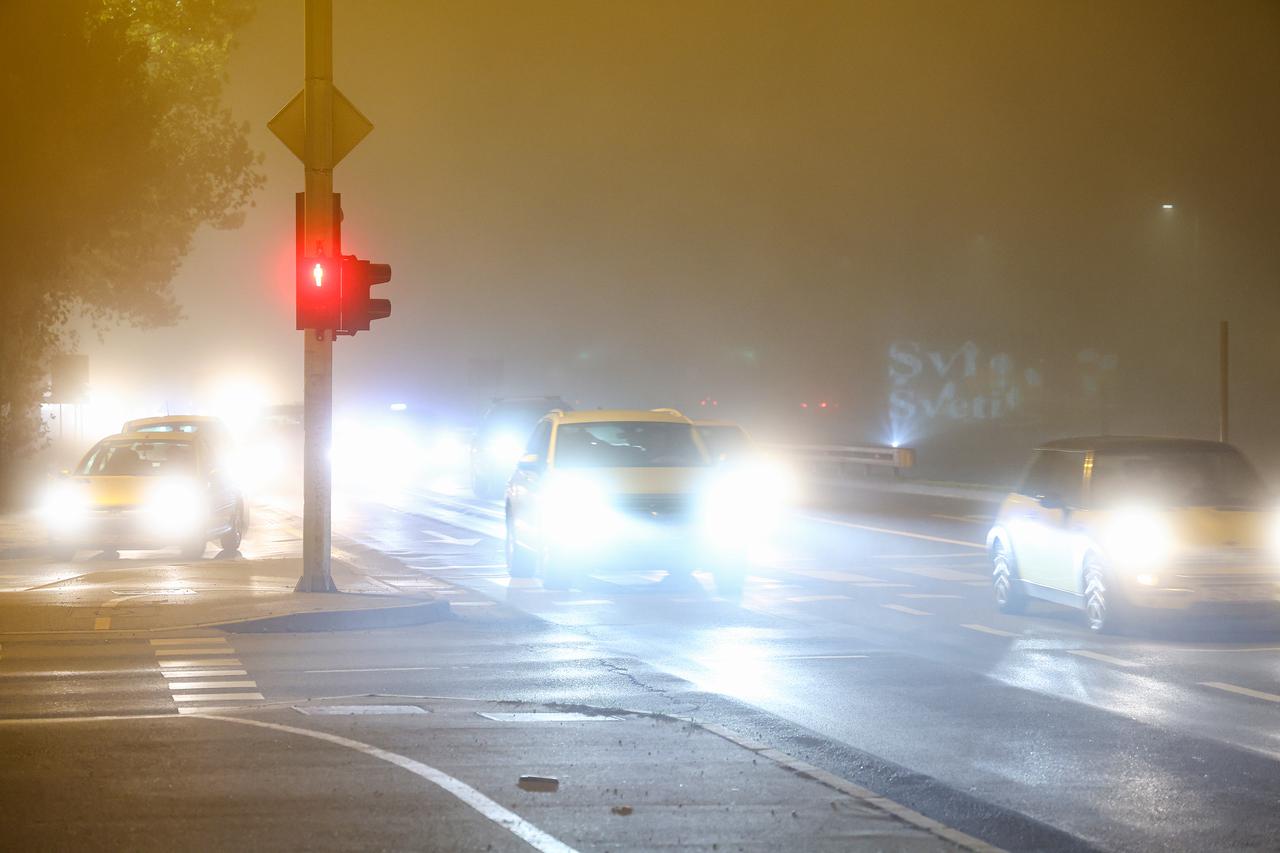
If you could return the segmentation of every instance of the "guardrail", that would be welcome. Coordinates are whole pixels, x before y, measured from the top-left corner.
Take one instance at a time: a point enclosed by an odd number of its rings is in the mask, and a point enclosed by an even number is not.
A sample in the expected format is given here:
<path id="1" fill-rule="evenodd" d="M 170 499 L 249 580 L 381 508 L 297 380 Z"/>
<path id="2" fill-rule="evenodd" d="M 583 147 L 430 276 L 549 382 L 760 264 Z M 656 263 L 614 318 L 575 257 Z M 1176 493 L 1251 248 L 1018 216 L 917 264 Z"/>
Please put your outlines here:
<path id="1" fill-rule="evenodd" d="M 856 466 L 867 471 L 874 467 L 892 469 L 894 473 L 914 467 L 915 461 L 915 450 L 911 448 L 872 445 L 860 446 L 817 445 L 770 445 L 769 449 L 786 456 L 794 462 L 821 467 L 834 466 L 843 474 L 853 474 Z"/>

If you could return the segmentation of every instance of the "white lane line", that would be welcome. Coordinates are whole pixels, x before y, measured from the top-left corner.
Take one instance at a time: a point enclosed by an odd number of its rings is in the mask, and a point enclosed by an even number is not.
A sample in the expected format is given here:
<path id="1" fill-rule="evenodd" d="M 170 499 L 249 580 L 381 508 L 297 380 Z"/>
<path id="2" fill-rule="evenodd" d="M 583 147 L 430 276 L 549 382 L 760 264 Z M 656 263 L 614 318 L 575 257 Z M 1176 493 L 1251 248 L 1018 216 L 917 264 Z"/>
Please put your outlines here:
<path id="1" fill-rule="evenodd" d="M 435 670 L 441 668 L 434 666 L 420 666 L 416 667 L 395 667 L 361 668 L 328 669 L 308 670 L 304 670 L 303 673 L 347 673 L 370 672 L 413 671 L 418 671 Z"/>
<path id="2" fill-rule="evenodd" d="M 561 606 L 587 606 L 610 605 L 614 604 L 612 600 L 599 599 L 587 599 L 583 600 L 557 601 L 550 602 L 554 605 Z"/>
<path id="3" fill-rule="evenodd" d="M 809 516 L 814 520 L 825 523 L 869 532 L 880 533 L 928 541 L 967 547 L 982 550 L 987 549 L 984 544 L 935 536 L 924 534 L 865 525 L 817 516 Z"/>
<path id="4" fill-rule="evenodd" d="M 184 690 L 197 690 L 231 688 L 245 688 L 258 687 L 254 680 L 241 680 L 239 681 L 194 681 L 190 682 L 182 681 L 169 682 L 168 686 L 171 691 Z"/>
<path id="5" fill-rule="evenodd" d="M 234 712 L 247 710 L 245 706 L 182 706 L 177 708 L 178 714 L 207 714 L 227 712 Z"/>
<path id="6" fill-rule="evenodd" d="M 994 636 L 1012 638 L 1021 636 L 1015 633 L 978 624 L 962 624 L 961 627 L 974 631 Z"/>
<path id="7" fill-rule="evenodd" d="M 1221 682 L 1200 682 L 1201 685 L 1211 687 L 1216 689 L 1267 701 L 1275 703 L 1280 703 L 1280 695 L 1275 694 Z"/>
<path id="8" fill-rule="evenodd" d="M 162 660 L 158 661 L 159 667 L 164 668 L 177 669 L 195 667 L 226 666 L 244 666 L 238 658 L 218 658 L 216 659 L 181 660 Z"/>
<path id="9" fill-rule="evenodd" d="M 333 734 L 263 721 L 214 716 L 208 718 L 235 724 L 254 726 L 326 741 L 390 763 L 433 783 L 454 796 L 486 818 L 509 831 L 543 853 L 576 853 L 575 849 L 555 838 L 463 782 L 435 768 L 412 759 L 371 745 Z"/>
<path id="10" fill-rule="evenodd" d="M 217 701 L 242 700 L 264 700 L 263 694 L 255 692 L 244 692 L 240 693 L 217 693 L 173 696 L 173 701 L 180 702 Z"/>
<path id="11" fill-rule="evenodd" d="M 227 639 L 222 637 L 211 637 L 207 638 L 184 638 L 162 639 L 152 639 L 148 641 L 153 647 L 158 646 L 181 646 L 215 644 L 228 644 Z"/>
<path id="12" fill-rule="evenodd" d="M 896 565 L 892 567 L 893 571 L 902 572 L 935 580 L 950 581 L 974 581 L 983 576 L 984 572 L 964 572 L 941 567 Z"/>
<path id="13" fill-rule="evenodd" d="M 910 615 L 919 616 L 929 616 L 933 615 L 932 613 L 896 604 L 880 604 L 881 607 Z"/>
<path id="14" fill-rule="evenodd" d="M 204 670 L 188 669 L 171 669 L 159 673 L 167 679 L 182 679 L 227 676 L 243 676 L 248 674 L 245 669 L 208 669 Z"/>
<path id="15" fill-rule="evenodd" d="M 836 594 L 830 595 L 807 595 L 788 597 L 783 600 L 792 603 L 803 603 L 824 601 L 847 600 L 851 600 L 851 596 Z"/>
<path id="16" fill-rule="evenodd" d="M 869 656 L 861 654 L 846 654 L 844 655 L 806 655 L 790 656 L 783 659 L 790 661 L 793 660 L 835 660 L 858 659 L 865 659 Z"/>
<path id="17" fill-rule="evenodd" d="M 1068 654 L 1091 659 L 1121 667 L 1139 667 L 1143 665 L 1137 662 L 1118 658 L 1101 653 L 1088 650 L 1067 650 Z"/>
<path id="18" fill-rule="evenodd" d="M 977 516 L 957 516 L 938 513 L 932 513 L 931 517 L 947 520 L 972 524 L 987 525 L 990 523 L 990 519 Z"/>
<path id="19" fill-rule="evenodd" d="M 208 648 L 170 648 L 156 649 L 154 654 L 158 657 L 163 656 L 190 655 L 226 655 L 231 649 L 228 647 L 212 647 Z"/>
<path id="20" fill-rule="evenodd" d="M 1280 647 L 1249 647 L 1229 648 L 1226 647 L 1222 648 L 1184 648 L 1178 649 L 1179 651 L 1201 653 L 1233 653 L 1280 652 Z"/>

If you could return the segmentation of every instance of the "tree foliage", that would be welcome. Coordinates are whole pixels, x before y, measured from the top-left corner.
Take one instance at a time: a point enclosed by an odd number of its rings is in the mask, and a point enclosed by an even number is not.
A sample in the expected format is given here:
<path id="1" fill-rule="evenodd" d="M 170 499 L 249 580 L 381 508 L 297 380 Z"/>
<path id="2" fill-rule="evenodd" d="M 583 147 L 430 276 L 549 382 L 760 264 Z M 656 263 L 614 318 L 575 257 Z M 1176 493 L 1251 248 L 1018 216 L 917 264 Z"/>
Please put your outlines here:
<path id="1" fill-rule="evenodd" d="M 71 343 L 66 321 L 76 315 L 87 315 L 100 330 L 115 324 L 153 326 L 173 323 L 180 315 L 170 284 L 198 226 L 234 227 L 262 179 L 259 156 L 247 145 L 247 124 L 235 122 L 221 98 L 234 32 L 253 14 L 250 0 L 7 0 L 0 4 L 0 107 L 5 125 L 0 210 L 0 245 L 4 261 L 0 290 L 0 477 L 40 442 L 39 408 L 51 356 Z"/>

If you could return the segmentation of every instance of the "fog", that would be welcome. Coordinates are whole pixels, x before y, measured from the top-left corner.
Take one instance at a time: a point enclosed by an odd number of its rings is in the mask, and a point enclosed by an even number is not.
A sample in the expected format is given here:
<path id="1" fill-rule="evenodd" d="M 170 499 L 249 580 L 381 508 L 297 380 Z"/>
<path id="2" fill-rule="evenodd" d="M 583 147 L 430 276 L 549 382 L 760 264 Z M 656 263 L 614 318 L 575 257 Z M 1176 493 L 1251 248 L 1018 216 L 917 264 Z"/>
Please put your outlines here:
<path id="1" fill-rule="evenodd" d="M 919 444 L 922 469 L 977 477 L 958 463 L 1014 458 L 1039 437 L 1097 431 L 1217 435 L 1217 321 L 1231 321 L 1233 437 L 1267 465 L 1280 460 L 1275 434 L 1280 357 L 1272 341 L 1280 319 L 1280 111 L 1280 7 L 1273 3 L 855 2 L 436 3 L 335 0 L 335 82 L 377 128 L 334 172 L 345 210 L 344 250 L 393 265 L 393 317 L 336 346 L 337 406 L 470 407 L 495 394 L 556 393 L 585 405 L 672 405 L 739 418 L 769 438 Z M 120 330 L 86 343 L 96 385 L 115 388 L 138 408 L 181 407 L 231 373 L 258 376 L 274 401 L 300 400 L 302 336 L 292 330 L 293 193 L 302 189 L 302 167 L 264 125 L 302 86 L 302 3 L 266 0 L 239 39 L 227 99 L 265 156 L 266 183 L 241 230 L 201 233 L 174 286 L 188 319 L 168 330 Z"/>

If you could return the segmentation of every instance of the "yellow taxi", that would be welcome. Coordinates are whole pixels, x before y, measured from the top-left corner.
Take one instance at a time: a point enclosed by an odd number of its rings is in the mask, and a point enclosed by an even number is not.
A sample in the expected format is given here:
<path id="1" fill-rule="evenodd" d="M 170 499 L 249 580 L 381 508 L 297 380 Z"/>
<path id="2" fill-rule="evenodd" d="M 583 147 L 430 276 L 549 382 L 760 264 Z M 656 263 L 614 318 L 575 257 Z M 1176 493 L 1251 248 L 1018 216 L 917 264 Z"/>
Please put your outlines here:
<path id="1" fill-rule="evenodd" d="M 594 567 L 628 566 L 684 574 L 699 566 L 711 569 L 723 591 L 735 590 L 743 579 L 744 547 L 770 502 L 756 499 L 762 485 L 714 464 L 691 420 L 674 409 L 552 412 L 540 419 L 507 486 L 505 503 L 507 563 L 512 577 L 529 577 L 540 573 L 547 588 L 567 588 Z"/>
<path id="2" fill-rule="evenodd" d="M 247 521 L 244 499 L 221 466 L 220 457 L 205 440 L 192 433 L 167 431 L 126 433 L 105 437 L 86 453 L 78 465 L 55 484 L 43 500 L 42 513 L 55 559 L 70 560 L 78 550 L 153 549 L 178 545 L 184 558 L 200 558 L 210 540 L 215 538 L 226 552 L 238 549 Z"/>
<path id="3" fill-rule="evenodd" d="M 1056 440 L 1037 449 L 1016 491 L 1005 498 L 986 541 L 993 563 L 994 600 L 1003 612 L 1021 612 L 1030 599 L 1042 599 L 1082 610 L 1092 631 L 1109 632 L 1147 610 L 1220 614 L 1276 611 L 1280 596 L 1280 517 L 1259 475 L 1240 451 L 1227 443 L 1131 435 Z"/>

